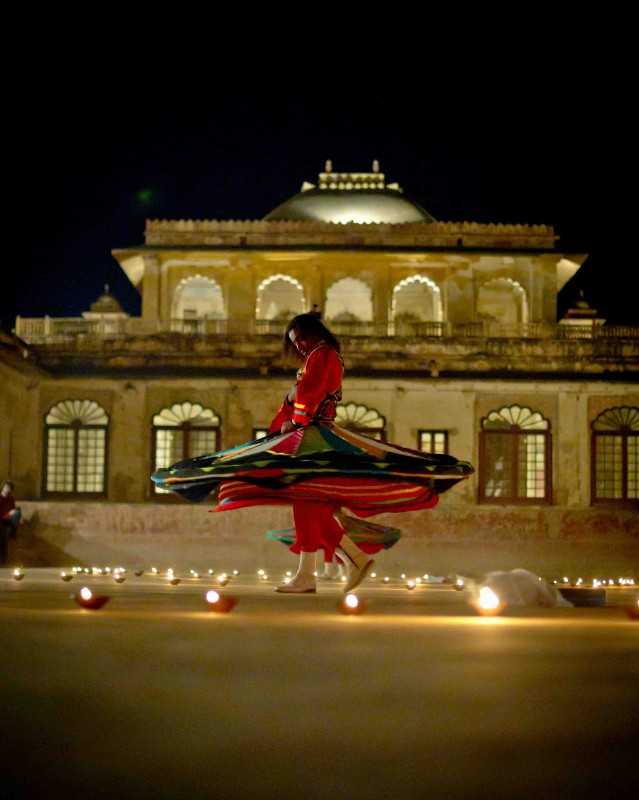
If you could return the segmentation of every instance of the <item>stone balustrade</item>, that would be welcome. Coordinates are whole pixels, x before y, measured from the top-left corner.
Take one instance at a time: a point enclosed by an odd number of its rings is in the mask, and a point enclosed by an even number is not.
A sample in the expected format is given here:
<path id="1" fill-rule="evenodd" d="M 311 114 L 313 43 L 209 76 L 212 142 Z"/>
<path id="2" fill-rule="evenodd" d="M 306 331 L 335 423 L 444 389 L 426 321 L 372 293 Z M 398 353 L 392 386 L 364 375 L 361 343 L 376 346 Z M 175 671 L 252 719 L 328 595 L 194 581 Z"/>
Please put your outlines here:
<path id="1" fill-rule="evenodd" d="M 87 320 L 83 318 L 33 318 L 17 317 L 14 333 L 28 344 L 41 345 L 69 343 L 81 338 L 114 338 L 136 336 L 150 336 L 170 333 L 201 336 L 256 335 L 282 335 L 287 323 L 277 320 L 176 319 L 162 320 L 147 320 L 140 318 L 126 318 L 110 320 Z M 543 322 L 503 324 L 490 321 L 477 321 L 460 323 L 442 322 L 391 322 L 387 323 L 367 322 L 330 322 L 331 330 L 338 336 L 373 337 L 468 339 L 544 339 L 548 340 L 585 339 L 606 340 L 639 339 L 639 327 L 627 326 L 555 325 Z"/>

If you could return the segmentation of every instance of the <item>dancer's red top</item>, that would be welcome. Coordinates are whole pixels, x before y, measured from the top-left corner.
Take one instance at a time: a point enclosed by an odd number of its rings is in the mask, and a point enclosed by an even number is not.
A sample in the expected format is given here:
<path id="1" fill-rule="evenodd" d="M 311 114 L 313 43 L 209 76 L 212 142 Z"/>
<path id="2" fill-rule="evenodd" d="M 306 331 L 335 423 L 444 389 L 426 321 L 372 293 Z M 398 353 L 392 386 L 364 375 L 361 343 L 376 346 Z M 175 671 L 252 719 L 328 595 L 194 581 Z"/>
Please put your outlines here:
<path id="1" fill-rule="evenodd" d="M 335 419 L 335 401 L 330 402 L 333 397 L 339 399 L 343 372 L 343 364 L 339 353 L 325 342 L 321 342 L 307 357 L 303 367 L 298 373 L 294 402 L 290 402 L 286 397 L 269 428 L 269 433 L 280 431 L 283 421 L 290 420 L 299 425 L 306 426 L 312 422 L 321 406 L 321 416 L 325 419 Z M 329 402 L 322 404 L 328 398 Z"/>

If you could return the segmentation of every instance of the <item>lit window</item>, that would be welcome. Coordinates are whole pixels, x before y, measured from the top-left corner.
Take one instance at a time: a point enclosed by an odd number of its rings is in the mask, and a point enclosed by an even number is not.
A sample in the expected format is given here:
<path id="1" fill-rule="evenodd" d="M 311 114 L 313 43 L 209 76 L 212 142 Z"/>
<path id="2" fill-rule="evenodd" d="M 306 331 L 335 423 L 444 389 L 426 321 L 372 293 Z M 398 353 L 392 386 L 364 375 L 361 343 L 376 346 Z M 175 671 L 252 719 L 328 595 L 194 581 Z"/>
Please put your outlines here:
<path id="1" fill-rule="evenodd" d="M 550 460 L 551 456 L 549 422 L 539 413 L 517 404 L 492 412 L 482 420 L 480 448 L 480 483 L 479 497 L 480 501 L 509 504 L 518 503 L 538 504 L 551 502 Z"/>
<path id="2" fill-rule="evenodd" d="M 354 403 L 339 404 L 336 409 L 336 418 L 335 422 L 342 427 L 347 429 L 381 441 L 386 441 L 385 418 L 379 414 L 377 410 L 369 408 L 363 405 Z"/>
<path id="3" fill-rule="evenodd" d="M 448 432 L 444 430 L 420 430 L 418 433 L 418 449 L 427 453 L 444 454 L 448 453 Z"/>
<path id="4" fill-rule="evenodd" d="M 106 463 L 107 435 L 109 419 L 105 411 L 96 402 L 88 400 L 66 400 L 52 407 L 45 418 L 45 448 L 44 491 L 46 495 L 83 495 L 104 496 L 106 489 Z"/>
<path id="5" fill-rule="evenodd" d="M 639 408 L 623 406 L 608 409 L 601 413 L 592 424 L 592 500 L 596 503 L 630 504 L 634 506 L 639 503 Z"/>
<path id="6" fill-rule="evenodd" d="M 169 467 L 179 461 L 216 452 L 220 449 L 220 419 L 214 411 L 197 403 L 182 402 L 163 409 L 153 417 L 153 457 L 155 470 Z M 154 493 L 159 494 L 170 494 L 167 491 L 154 486 Z"/>

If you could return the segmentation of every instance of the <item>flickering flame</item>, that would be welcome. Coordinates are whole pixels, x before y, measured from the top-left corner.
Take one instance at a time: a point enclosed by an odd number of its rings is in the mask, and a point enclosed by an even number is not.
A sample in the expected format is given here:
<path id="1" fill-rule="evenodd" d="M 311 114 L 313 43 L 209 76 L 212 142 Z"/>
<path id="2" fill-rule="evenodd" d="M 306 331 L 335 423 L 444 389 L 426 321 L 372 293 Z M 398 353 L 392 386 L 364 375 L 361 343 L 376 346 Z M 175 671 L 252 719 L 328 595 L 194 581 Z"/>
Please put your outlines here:
<path id="1" fill-rule="evenodd" d="M 407 585 L 407 589 L 412 590 L 416 587 L 416 582 L 413 580 L 409 580 L 406 585 Z"/>
<path id="2" fill-rule="evenodd" d="M 484 610 L 494 610 L 498 608 L 500 604 L 499 596 L 489 587 L 485 586 L 480 588 L 478 603 L 479 607 Z"/>
<path id="3" fill-rule="evenodd" d="M 207 603 L 213 604 L 217 603 L 220 599 L 220 595 L 217 591 L 213 590 L 209 590 L 206 594 L 206 599 Z"/>
<path id="4" fill-rule="evenodd" d="M 80 591 L 80 595 L 83 600 L 87 601 L 91 599 L 93 595 L 92 594 L 91 590 L 87 587 L 83 587 Z"/>
<path id="5" fill-rule="evenodd" d="M 347 607 L 351 609 L 356 609 L 359 605 L 359 600 L 355 594 L 349 594 L 345 596 L 344 602 Z"/>

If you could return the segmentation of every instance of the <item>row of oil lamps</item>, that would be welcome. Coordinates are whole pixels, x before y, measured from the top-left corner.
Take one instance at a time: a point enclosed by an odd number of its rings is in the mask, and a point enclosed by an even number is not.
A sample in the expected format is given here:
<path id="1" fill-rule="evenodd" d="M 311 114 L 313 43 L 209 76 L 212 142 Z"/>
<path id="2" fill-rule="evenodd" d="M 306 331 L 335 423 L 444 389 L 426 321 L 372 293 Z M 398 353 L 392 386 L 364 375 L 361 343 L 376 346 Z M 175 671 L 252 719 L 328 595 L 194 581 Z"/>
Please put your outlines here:
<path id="1" fill-rule="evenodd" d="M 487 586 L 479 588 L 479 594 L 468 602 L 477 613 L 483 616 L 493 616 L 501 614 L 507 606 L 494 590 Z M 204 593 L 208 609 L 218 613 L 229 613 L 238 602 L 237 598 L 222 595 L 213 588 Z M 88 610 L 99 610 L 111 599 L 105 595 L 96 595 L 86 586 L 72 596 L 78 605 Z M 366 603 L 353 593 L 349 593 L 338 603 L 338 610 L 345 615 L 361 615 L 366 609 Z M 639 596 L 636 602 L 626 608 L 629 617 L 639 620 Z M 125 581 L 124 568 L 115 568 L 112 573 L 115 581 L 119 583 Z M 169 568 L 166 573 L 170 585 L 179 585 L 180 579 L 175 576 L 173 569 Z M 229 580 L 229 575 L 223 571 L 217 577 L 217 582 L 220 587 L 226 586 Z M 407 580 L 406 588 L 410 590 L 415 589 L 421 578 Z M 22 580 L 25 574 L 19 567 L 12 572 L 15 580 Z M 454 588 L 461 591 L 464 587 L 464 580 L 459 578 L 455 581 Z M 65 581 L 71 580 L 73 575 L 62 570 L 60 578 Z M 619 585 L 634 585 L 634 579 L 619 579 Z M 263 570 L 258 570 L 258 577 L 266 581 L 269 575 Z M 192 577 L 200 578 L 200 574 L 191 569 Z M 81 567 L 74 568 L 72 572 L 84 572 Z M 160 574 L 156 568 L 151 568 L 151 574 Z M 290 570 L 285 577 L 285 582 L 291 579 Z M 135 575 L 143 575 L 143 570 L 136 570 Z M 239 575 L 238 570 L 233 570 L 233 575 Z M 209 570 L 209 575 L 214 575 L 213 570 Z M 568 579 L 564 578 L 566 584 Z"/>
<path id="2" fill-rule="evenodd" d="M 72 580 L 74 576 L 81 575 L 102 576 L 109 575 L 118 583 L 123 583 L 126 579 L 127 570 L 123 567 L 86 567 L 74 566 L 70 572 L 62 570 L 59 578 L 67 582 Z M 560 581 L 556 579 L 551 582 L 555 585 L 570 587 L 583 587 L 592 586 L 592 588 L 627 587 L 635 587 L 635 579 L 624 577 L 604 579 L 594 578 L 589 584 L 580 577 L 573 581 L 565 575 Z M 430 585 L 440 585 L 448 583 L 445 578 L 426 574 L 409 579 L 404 572 L 400 577 L 409 591 L 423 584 Z M 226 586 L 231 576 L 236 577 L 241 573 L 235 568 L 231 573 L 223 572 L 218 573 L 215 579 L 219 586 Z M 173 568 L 168 567 L 164 575 L 172 585 L 178 585 L 182 579 L 177 576 Z M 13 578 L 17 581 L 22 580 L 25 574 L 21 567 L 13 569 Z M 457 578 L 453 583 L 453 588 L 459 590 L 464 588 L 464 578 Z M 268 581 L 269 577 L 264 569 L 257 569 L 258 580 Z M 190 568 L 190 578 L 198 579 L 206 576 Z M 156 567 L 151 567 L 149 571 L 151 575 L 161 577 L 163 573 Z M 284 583 L 288 583 L 292 578 L 292 571 L 286 571 L 284 578 Z M 139 577 L 143 575 L 146 570 L 140 569 L 135 569 L 132 574 Z M 208 569 L 206 577 L 213 578 L 215 574 L 214 569 Z M 382 582 L 388 584 L 391 580 L 391 576 L 383 576 Z M 377 573 L 372 572 L 368 579 L 372 581 L 377 579 Z M 346 576 L 342 576 L 340 580 L 346 582 Z"/>

